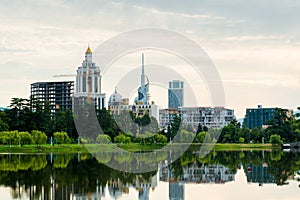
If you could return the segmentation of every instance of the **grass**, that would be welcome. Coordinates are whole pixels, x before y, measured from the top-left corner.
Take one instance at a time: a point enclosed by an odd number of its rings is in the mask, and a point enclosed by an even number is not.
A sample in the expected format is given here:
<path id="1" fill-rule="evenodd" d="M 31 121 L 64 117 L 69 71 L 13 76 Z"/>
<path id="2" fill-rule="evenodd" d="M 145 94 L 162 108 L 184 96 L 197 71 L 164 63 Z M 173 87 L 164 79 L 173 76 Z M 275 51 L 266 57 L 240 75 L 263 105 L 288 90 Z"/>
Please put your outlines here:
<path id="1" fill-rule="evenodd" d="M 111 151 L 115 151 L 115 148 L 118 147 L 130 152 L 147 151 L 151 151 L 155 149 L 161 149 L 166 145 L 160 144 L 147 144 L 143 145 L 141 144 L 131 143 L 129 144 L 105 144 L 100 146 L 97 144 L 88 144 L 84 145 L 72 144 L 67 144 L 51 146 L 49 144 L 41 145 L 39 148 L 35 145 L 27 145 L 23 146 L 13 145 L 10 147 L 6 145 L 0 145 L 0 153 L 59 153 L 94 153 L 103 151 L 107 152 Z M 273 146 L 270 144 L 216 144 L 213 148 L 214 150 L 221 151 L 247 150 L 265 150 L 280 149 L 280 146 Z M 177 148 L 179 149 L 184 145 L 180 144 L 171 144 L 173 150 Z M 192 144 L 191 147 L 200 147 L 202 144 Z"/>

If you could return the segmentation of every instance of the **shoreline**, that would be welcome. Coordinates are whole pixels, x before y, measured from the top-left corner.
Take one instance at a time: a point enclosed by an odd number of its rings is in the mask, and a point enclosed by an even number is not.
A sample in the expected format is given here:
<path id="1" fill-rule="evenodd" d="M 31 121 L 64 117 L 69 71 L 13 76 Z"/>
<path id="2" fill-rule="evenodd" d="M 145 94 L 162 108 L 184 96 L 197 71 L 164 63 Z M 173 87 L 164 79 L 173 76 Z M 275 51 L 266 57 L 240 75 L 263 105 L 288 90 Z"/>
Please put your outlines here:
<path id="1" fill-rule="evenodd" d="M 16 153 L 33 154 L 56 153 L 86 153 L 109 152 L 113 152 L 115 148 L 120 148 L 125 151 L 136 152 L 158 150 L 164 147 L 167 144 L 153 144 L 149 145 L 149 144 L 142 145 L 142 144 L 131 143 L 129 144 L 103 144 L 99 150 L 99 144 L 84 144 L 80 145 L 76 144 L 67 144 L 51 146 L 48 144 L 38 147 L 35 145 L 25 145 L 23 146 L 13 145 L 10 147 L 6 145 L 0 145 L 0 154 L 7 153 Z M 212 146 L 206 143 L 206 148 L 210 150 L 221 151 L 239 151 L 260 150 L 281 150 L 281 146 L 274 146 L 270 144 L 235 144 L 233 143 L 225 144 L 218 143 Z M 187 144 L 173 143 L 175 144 L 170 145 L 175 149 Z M 202 144 L 191 144 L 189 148 L 200 148 Z"/>

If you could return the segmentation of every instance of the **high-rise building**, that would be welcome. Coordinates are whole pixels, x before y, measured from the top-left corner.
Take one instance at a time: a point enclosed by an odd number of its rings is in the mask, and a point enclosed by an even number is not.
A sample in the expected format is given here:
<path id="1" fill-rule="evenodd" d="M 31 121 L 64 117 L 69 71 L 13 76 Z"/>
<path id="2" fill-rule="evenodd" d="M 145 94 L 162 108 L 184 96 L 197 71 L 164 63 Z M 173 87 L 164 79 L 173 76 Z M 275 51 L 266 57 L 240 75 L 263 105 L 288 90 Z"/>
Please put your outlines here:
<path id="1" fill-rule="evenodd" d="M 142 54 L 142 67 L 141 80 L 141 84 L 139 88 L 138 89 L 138 95 L 135 99 L 134 101 L 135 105 L 130 105 L 129 108 L 136 116 L 140 117 L 145 115 L 146 114 L 150 116 L 152 116 L 157 119 L 158 118 L 157 107 L 153 101 L 150 103 L 149 85 L 149 81 L 148 79 L 147 84 L 145 79 L 144 62 L 144 54 Z"/>
<path id="2" fill-rule="evenodd" d="M 100 109 L 105 108 L 106 101 L 105 93 L 101 93 L 101 81 L 100 68 L 93 62 L 92 57 L 92 52 L 89 46 L 85 54 L 85 59 L 82 63 L 82 65 L 78 67 L 77 72 L 75 85 L 74 100 L 74 105 L 78 106 L 82 106 L 83 105 L 87 102 L 94 102 L 96 106 L 97 109 Z"/>
<path id="3" fill-rule="evenodd" d="M 53 114 L 56 110 L 61 110 L 72 109 L 72 97 L 73 93 L 74 81 L 65 81 L 63 82 L 40 82 L 32 83 L 31 86 L 31 97 L 35 99 L 40 102 L 43 108 L 45 107 L 46 103 L 49 103 L 50 109 Z"/>
<path id="4" fill-rule="evenodd" d="M 262 105 L 258 105 L 258 108 L 247 108 L 246 111 L 246 115 L 244 121 L 245 127 L 251 129 L 256 127 L 260 127 L 260 128 L 264 125 L 266 125 L 268 121 L 274 117 L 274 115 L 276 108 L 263 108 Z"/>
<path id="5" fill-rule="evenodd" d="M 184 103 L 184 81 L 174 80 L 170 82 L 169 81 L 168 98 L 168 108 L 171 109 L 175 109 L 179 107 L 182 107 Z"/>

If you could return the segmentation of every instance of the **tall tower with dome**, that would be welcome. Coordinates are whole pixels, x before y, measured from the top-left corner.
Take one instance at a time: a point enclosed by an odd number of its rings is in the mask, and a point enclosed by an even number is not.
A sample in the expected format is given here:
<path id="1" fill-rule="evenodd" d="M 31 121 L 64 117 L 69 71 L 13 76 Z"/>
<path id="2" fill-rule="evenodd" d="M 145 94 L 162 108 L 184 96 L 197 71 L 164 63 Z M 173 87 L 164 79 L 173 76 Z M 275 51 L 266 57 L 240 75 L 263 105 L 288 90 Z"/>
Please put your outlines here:
<path id="1" fill-rule="evenodd" d="M 105 108 L 106 101 L 106 97 L 105 93 L 102 93 L 101 88 L 101 73 L 100 69 L 93 61 L 93 55 L 91 50 L 89 46 L 85 53 L 85 58 L 82 63 L 82 65 L 77 68 L 77 71 L 75 84 L 74 99 L 73 103 L 77 105 L 84 105 L 86 102 L 95 103 L 97 109 L 100 109 Z"/>

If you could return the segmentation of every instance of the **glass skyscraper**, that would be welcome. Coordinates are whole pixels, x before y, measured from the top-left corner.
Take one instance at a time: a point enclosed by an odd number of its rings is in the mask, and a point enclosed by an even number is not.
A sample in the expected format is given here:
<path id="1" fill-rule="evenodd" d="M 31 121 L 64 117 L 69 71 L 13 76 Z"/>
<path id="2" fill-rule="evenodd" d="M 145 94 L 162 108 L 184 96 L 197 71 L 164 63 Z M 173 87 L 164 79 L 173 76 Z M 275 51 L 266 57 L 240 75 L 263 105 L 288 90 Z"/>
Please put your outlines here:
<path id="1" fill-rule="evenodd" d="M 169 81 L 168 98 L 168 108 L 171 109 L 176 109 L 179 107 L 183 106 L 184 102 L 184 81 L 174 80 L 170 82 Z"/>

